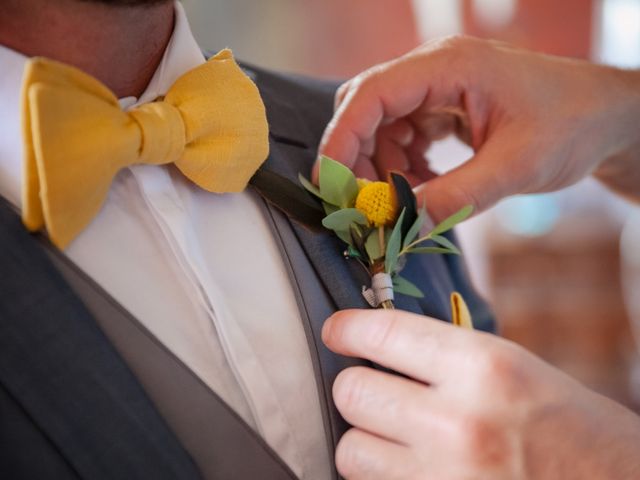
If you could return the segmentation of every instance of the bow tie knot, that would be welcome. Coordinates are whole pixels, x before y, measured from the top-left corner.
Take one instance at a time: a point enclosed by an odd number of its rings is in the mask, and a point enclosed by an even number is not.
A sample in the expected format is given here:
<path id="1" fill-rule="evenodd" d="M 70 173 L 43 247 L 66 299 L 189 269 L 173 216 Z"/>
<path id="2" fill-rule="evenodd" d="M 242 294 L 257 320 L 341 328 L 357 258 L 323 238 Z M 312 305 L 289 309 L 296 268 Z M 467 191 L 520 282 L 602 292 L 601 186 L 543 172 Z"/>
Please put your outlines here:
<path id="1" fill-rule="evenodd" d="M 96 216 L 107 196 L 111 182 L 119 170 L 135 164 L 174 165 L 190 180 L 207 191 L 221 193 L 242 191 L 268 154 L 268 127 L 265 110 L 257 88 L 235 62 L 230 50 L 224 50 L 204 64 L 178 78 L 163 99 L 125 111 L 121 109 L 114 94 L 96 79 L 70 66 L 40 58 L 29 61 L 26 67 L 22 95 L 24 150 L 23 222 L 32 232 L 45 227 L 53 243 L 62 249 Z"/>
<path id="2" fill-rule="evenodd" d="M 138 163 L 160 165 L 176 162 L 183 154 L 186 143 L 185 125 L 179 110 L 174 106 L 166 102 L 155 102 L 144 104 L 128 113 L 139 127 L 139 133 Z"/>

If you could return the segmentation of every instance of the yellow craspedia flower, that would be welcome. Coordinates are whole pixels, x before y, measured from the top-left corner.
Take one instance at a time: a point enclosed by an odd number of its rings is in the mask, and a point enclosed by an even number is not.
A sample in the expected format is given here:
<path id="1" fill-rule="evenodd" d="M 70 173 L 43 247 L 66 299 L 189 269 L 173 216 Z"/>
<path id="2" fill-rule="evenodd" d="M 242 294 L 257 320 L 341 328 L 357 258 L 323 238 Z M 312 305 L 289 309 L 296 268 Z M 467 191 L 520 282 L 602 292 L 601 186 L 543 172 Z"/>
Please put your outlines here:
<path id="1" fill-rule="evenodd" d="M 362 187 L 356 199 L 356 208 L 362 211 L 365 215 L 370 223 L 377 227 L 388 225 L 394 221 L 396 217 L 396 202 L 391 187 L 388 183 L 376 181 L 368 183 Z"/>

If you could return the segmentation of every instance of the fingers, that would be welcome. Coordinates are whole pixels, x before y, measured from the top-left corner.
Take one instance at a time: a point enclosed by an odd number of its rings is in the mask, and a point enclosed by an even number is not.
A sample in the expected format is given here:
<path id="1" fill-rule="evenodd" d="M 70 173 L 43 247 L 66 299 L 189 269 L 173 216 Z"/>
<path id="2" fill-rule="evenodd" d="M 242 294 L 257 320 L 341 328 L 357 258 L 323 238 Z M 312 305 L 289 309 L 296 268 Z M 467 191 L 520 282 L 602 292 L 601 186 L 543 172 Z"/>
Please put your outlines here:
<path id="1" fill-rule="evenodd" d="M 401 119 L 379 129 L 376 142 L 376 150 L 372 157 L 372 163 L 376 170 L 380 179 L 387 179 L 390 171 L 403 173 L 413 188 L 414 187 L 436 176 L 430 169 L 425 155 L 431 141 L 415 129 L 410 121 Z"/>
<path id="2" fill-rule="evenodd" d="M 401 118 L 411 113 L 424 102 L 428 91 L 428 83 L 424 81 L 425 72 L 417 67 L 411 58 L 401 58 L 391 62 L 375 67 L 352 80 L 338 93 L 337 100 L 338 107 L 332 120 L 328 126 L 321 144 L 320 153 L 340 161 L 350 168 L 352 168 L 358 156 L 361 144 L 373 138 L 376 131 L 385 118 Z"/>
<path id="3" fill-rule="evenodd" d="M 493 69 L 479 69 L 480 58 L 496 58 L 495 46 L 472 39 L 453 39 L 428 44 L 403 57 L 375 67 L 344 84 L 336 95 L 336 112 L 325 132 L 319 152 L 331 157 L 368 178 L 385 179 L 390 169 L 403 172 L 434 220 L 440 221 L 467 205 L 473 206 L 476 213 L 485 210 L 506 196 L 535 190 L 535 179 L 542 174 L 530 168 L 533 163 L 522 159 L 524 151 L 540 155 L 530 142 L 521 141 L 536 133 L 526 131 L 526 124 L 511 122 L 512 116 L 497 113 L 495 93 L 496 77 Z M 424 150 L 420 150 L 418 139 L 422 139 L 424 149 L 434 140 L 454 132 L 477 151 L 472 160 L 445 175 L 435 178 L 424 160 Z M 317 180 L 317 163 L 313 176 Z"/>
<path id="4" fill-rule="evenodd" d="M 374 165 L 378 173 L 379 178 L 385 179 L 389 171 L 407 172 L 410 168 L 410 162 L 407 153 L 407 149 L 413 142 L 415 137 L 415 133 L 411 124 L 406 120 L 399 120 L 386 126 L 380 128 L 376 137 L 376 144 Z"/>
<path id="5" fill-rule="evenodd" d="M 429 163 L 426 157 L 426 153 L 431 143 L 430 139 L 420 134 L 416 134 L 413 143 L 406 149 L 410 167 L 408 172 L 406 172 L 406 177 L 410 184 L 414 188 L 420 184 L 432 179 L 438 176 L 429 168 Z"/>
<path id="6" fill-rule="evenodd" d="M 334 105 L 334 111 L 338 109 L 343 101 L 345 96 L 348 91 L 350 86 L 350 82 L 348 81 L 344 83 L 337 89 L 335 96 Z"/>
<path id="7" fill-rule="evenodd" d="M 345 433 L 337 446 L 336 455 L 336 465 L 341 476 L 348 480 L 397 480 L 411 478 L 412 462 L 407 448 L 380 438 L 358 429 L 353 428 Z"/>
<path id="8" fill-rule="evenodd" d="M 327 127 L 318 152 L 341 162 L 354 171 L 363 155 L 371 157 L 370 147 L 375 144 L 377 153 L 373 163 L 380 179 L 385 178 L 388 165 L 402 164 L 402 170 L 422 178 L 423 174 L 408 171 L 411 162 L 407 155 L 402 155 L 400 146 L 410 144 L 410 140 L 402 141 L 396 134 L 400 123 L 415 136 L 418 131 L 426 138 L 432 138 L 429 130 L 422 131 L 418 123 L 411 130 L 405 127 L 413 121 L 412 115 L 417 113 L 427 117 L 432 109 L 435 117 L 450 117 L 442 124 L 443 118 L 437 119 L 432 124 L 443 128 L 436 128 L 433 133 L 439 136 L 455 124 L 451 111 L 464 111 L 464 92 L 467 76 L 462 67 L 452 70 L 452 59 L 460 49 L 448 49 L 438 45 L 422 48 L 416 52 L 372 68 L 343 84 L 336 93 L 334 117 Z M 312 179 L 317 183 L 318 167 L 317 162 L 312 173 Z M 467 65 L 462 61 L 456 61 L 456 65 Z M 386 125 L 393 131 L 390 136 Z"/>
<path id="9" fill-rule="evenodd" d="M 422 316 L 400 311 L 378 310 L 348 310 L 336 313 L 325 322 L 322 334 L 323 341 L 333 351 L 343 355 L 367 359 L 402 373 L 425 383 L 437 385 L 452 376 L 463 375 L 469 354 L 472 350 L 468 345 L 470 340 L 470 336 L 478 333 L 466 331 L 445 323 Z"/>
<path id="10" fill-rule="evenodd" d="M 356 90 L 347 90 L 344 98 L 327 127 L 327 131 L 320 144 L 320 154 L 328 156 L 343 163 L 349 168 L 353 168 L 356 160 L 361 151 L 362 145 L 374 139 L 374 134 L 384 117 L 384 106 L 381 100 L 374 92 L 366 103 L 360 100 Z"/>
<path id="11" fill-rule="evenodd" d="M 336 406 L 347 422 L 360 429 L 397 443 L 408 445 L 421 437 L 424 424 L 428 423 L 435 400 L 433 388 L 398 376 L 363 367 L 354 367 L 342 371 L 336 379 L 333 388 L 333 396 Z"/>
<path id="12" fill-rule="evenodd" d="M 375 181 L 380 180 L 380 178 L 371 158 L 371 157 L 364 155 L 360 155 L 357 160 L 353 170 L 354 175 L 358 178 L 363 178 L 367 179 L 371 181 Z"/>

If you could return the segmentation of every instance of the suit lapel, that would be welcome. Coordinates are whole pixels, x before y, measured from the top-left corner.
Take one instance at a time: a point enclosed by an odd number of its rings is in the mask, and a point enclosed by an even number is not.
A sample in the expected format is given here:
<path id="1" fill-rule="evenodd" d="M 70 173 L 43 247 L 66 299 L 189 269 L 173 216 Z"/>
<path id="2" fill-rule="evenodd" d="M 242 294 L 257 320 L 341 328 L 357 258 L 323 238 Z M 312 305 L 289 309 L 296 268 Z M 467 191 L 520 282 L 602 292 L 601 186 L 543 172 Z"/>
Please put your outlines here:
<path id="1" fill-rule="evenodd" d="M 336 306 L 301 245 L 288 219 L 279 211 L 265 204 L 275 232 L 291 281 L 296 297 L 307 339 L 320 399 L 328 450 L 333 459 L 336 444 L 348 427 L 335 407 L 332 398 L 332 385 L 339 372 L 351 366 L 360 365 L 368 365 L 366 361 L 339 356 L 328 350 L 321 340 L 321 330 L 326 319 L 335 312 Z M 334 470 L 333 475 L 335 479 L 338 475 Z"/>
<path id="2" fill-rule="evenodd" d="M 200 477 L 196 467 L 164 423 L 134 377 L 99 329 L 88 312 L 51 264 L 38 244 L 25 230 L 18 217 L 4 201 L 0 199 L 0 349 L 0 381 L 68 461 L 81 478 L 94 479 L 120 478 L 135 479 L 196 479 Z"/>

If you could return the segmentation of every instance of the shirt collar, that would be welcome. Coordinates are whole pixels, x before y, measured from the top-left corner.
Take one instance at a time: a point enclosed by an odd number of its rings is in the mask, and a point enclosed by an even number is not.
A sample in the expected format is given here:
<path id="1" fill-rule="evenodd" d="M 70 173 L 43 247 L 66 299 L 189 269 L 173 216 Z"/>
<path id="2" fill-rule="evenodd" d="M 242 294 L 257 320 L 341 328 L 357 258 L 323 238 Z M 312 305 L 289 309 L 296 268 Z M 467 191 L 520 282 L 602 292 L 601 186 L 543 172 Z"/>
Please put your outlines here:
<path id="1" fill-rule="evenodd" d="M 15 205 L 21 206 L 22 172 L 22 149 L 20 117 L 20 96 L 22 79 L 27 57 L 6 47 L 0 45 L 0 107 L 0 194 Z M 122 108 L 128 108 L 155 100 L 157 97 L 165 95 L 168 90 L 181 75 L 205 62 L 204 56 L 192 34 L 185 12 L 181 4 L 176 0 L 174 30 L 163 57 L 149 84 L 139 99 L 128 97 L 119 100 Z"/>
<path id="2" fill-rule="evenodd" d="M 8 201 L 15 205 L 21 205 L 22 173 L 22 150 L 20 112 L 20 94 L 23 72 L 27 58 L 16 52 L 0 45 L 0 83 L 0 195 L 4 196 Z"/>
<path id="3" fill-rule="evenodd" d="M 164 56 L 145 91 L 138 99 L 131 97 L 120 99 L 121 107 L 126 108 L 151 102 L 160 96 L 164 96 L 177 79 L 186 72 L 204 63 L 205 58 L 192 33 L 183 6 L 176 0 L 175 5 L 175 18 L 174 31 L 165 51 Z"/>

